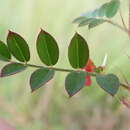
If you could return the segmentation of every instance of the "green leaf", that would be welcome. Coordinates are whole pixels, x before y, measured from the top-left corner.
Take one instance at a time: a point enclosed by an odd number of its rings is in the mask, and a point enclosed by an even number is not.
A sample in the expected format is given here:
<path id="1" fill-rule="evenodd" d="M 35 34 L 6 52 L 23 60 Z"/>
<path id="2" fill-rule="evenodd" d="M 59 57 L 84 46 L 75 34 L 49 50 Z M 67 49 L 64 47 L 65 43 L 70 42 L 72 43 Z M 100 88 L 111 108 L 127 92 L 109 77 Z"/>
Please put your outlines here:
<path id="1" fill-rule="evenodd" d="M 18 60 L 22 62 L 26 62 L 30 60 L 30 54 L 28 45 L 24 39 L 18 34 L 14 32 L 9 31 L 8 38 L 7 36 L 7 41 L 8 47 L 14 57 Z"/>
<path id="2" fill-rule="evenodd" d="M 10 63 L 12 64 L 8 64 L 2 68 L 1 73 L 1 77 L 4 77 L 12 75 L 20 72 L 26 69 L 27 67 L 25 65 L 18 63 Z"/>
<path id="3" fill-rule="evenodd" d="M 105 23 L 103 22 L 107 22 L 105 20 L 101 19 L 94 19 L 92 20 L 91 20 L 88 26 L 89 29 L 93 28 L 99 25 Z"/>
<path id="4" fill-rule="evenodd" d="M 107 22 L 103 19 L 91 18 L 87 18 L 89 19 L 86 19 L 80 23 L 79 22 L 79 27 L 81 27 L 87 25 L 88 25 L 89 29 L 90 29 L 104 23 L 105 22 Z"/>
<path id="5" fill-rule="evenodd" d="M 105 91 L 113 96 L 116 94 L 119 88 L 120 84 L 119 80 L 117 76 L 113 74 L 110 74 L 106 75 L 98 75 L 96 76 L 96 80 L 100 87 L 105 90 Z"/>
<path id="6" fill-rule="evenodd" d="M 96 9 L 93 11 L 88 12 L 74 20 L 74 23 L 77 23 L 79 27 L 86 26 L 84 25 L 89 25 L 89 28 L 92 28 L 96 26 L 105 22 L 105 20 L 99 18 L 102 17 L 105 15 L 105 11 L 107 10 L 105 10 L 108 3 L 107 3 L 103 5 L 98 9 Z"/>
<path id="7" fill-rule="evenodd" d="M 42 30 L 41 31 L 38 36 L 37 41 L 37 51 L 40 58 L 43 63 L 49 66 L 54 65 L 57 63 L 59 56 L 59 50 L 56 40 L 48 33 Z"/>
<path id="8" fill-rule="evenodd" d="M 118 0 L 111 0 L 107 6 L 106 9 L 106 17 L 111 18 L 116 15 L 117 12 L 120 6 L 120 1 Z"/>
<path id="9" fill-rule="evenodd" d="M 11 59 L 11 55 L 7 46 L 1 41 L 0 42 L 0 60 L 7 61 L 9 61 Z"/>
<path id="10" fill-rule="evenodd" d="M 91 21 L 92 21 L 96 18 L 89 18 L 87 19 L 86 17 L 86 19 L 81 22 L 80 22 L 78 26 L 81 27 L 87 25 L 91 23 Z"/>
<path id="11" fill-rule="evenodd" d="M 94 18 L 98 17 L 98 10 L 100 9 L 95 9 L 95 10 L 87 12 L 88 13 L 85 13 L 77 18 L 73 20 L 73 23 L 80 24 L 84 23 L 86 20 L 86 22 Z M 85 23 L 85 25 L 86 25 L 86 24 Z M 79 24 L 79 26 L 80 26 L 80 25 Z"/>
<path id="12" fill-rule="evenodd" d="M 109 4 L 110 3 L 106 3 L 102 5 L 98 10 L 98 16 L 100 17 L 104 17 L 106 14 L 106 9 Z"/>
<path id="13" fill-rule="evenodd" d="M 89 58 L 89 49 L 87 43 L 84 38 L 77 33 L 76 33 L 72 39 L 68 49 L 68 55 L 69 61 L 72 67 L 75 68 L 83 68 L 86 64 Z"/>
<path id="14" fill-rule="evenodd" d="M 96 10 L 89 11 L 83 14 L 82 17 L 85 16 L 83 17 L 90 18 L 94 18 L 98 17 L 98 9 L 94 9 Z M 80 15 L 80 17 L 81 17 L 81 16 Z"/>
<path id="15" fill-rule="evenodd" d="M 104 23 L 105 19 L 103 22 L 103 18 L 101 21 L 101 18 L 105 16 L 109 18 L 110 18 L 116 15 L 116 14 L 118 10 L 120 5 L 120 1 L 118 0 L 111 0 L 111 1 L 104 4 L 99 8 L 95 9 L 96 10 L 90 11 L 88 12 L 83 14 L 79 17 L 74 20 L 73 23 L 75 23 L 79 25 L 79 27 L 87 25 L 89 25 L 89 23 L 90 23 L 92 19 L 96 19 L 96 21 L 94 21 L 90 24 L 89 28 L 91 28 L 103 23 Z"/>
<path id="16" fill-rule="evenodd" d="M 84 21 L 92 18 L 96 18 L 98 15 L 98 9 L 93 10 L 95 11 L 90 11 L 86 13 L 85 13 L 77 18 L 73 20 L 73 23 L 79 24 Z"/>
<path id="17" fill-rule="evenodd" d="M 32 73 L 30 80 L 30 84 L 32 92 L 44 85 L 50 80 L 53 78 L 54 74 L 54 70 L 49 69 L 45 68 L 40 68 L 42 69 L 39 69 Z"/>
<path id="18" fill-rule="evenodd" d="M 87 76 L 85 72 L 72 72 L 68 74 L 65 81 L 65 88 L 70 97 L 71 97 L 81 90 L 85 85 L 86 81 L 86 76 Z"/>

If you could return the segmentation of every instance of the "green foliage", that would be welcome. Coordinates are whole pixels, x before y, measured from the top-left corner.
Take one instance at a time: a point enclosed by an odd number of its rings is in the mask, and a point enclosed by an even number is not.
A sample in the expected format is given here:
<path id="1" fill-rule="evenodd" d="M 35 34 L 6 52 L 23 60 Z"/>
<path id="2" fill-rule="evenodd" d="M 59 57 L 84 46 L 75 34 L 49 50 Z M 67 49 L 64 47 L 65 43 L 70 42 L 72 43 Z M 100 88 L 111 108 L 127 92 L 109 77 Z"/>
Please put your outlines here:
<path id="1" fill-rule="evenodd" d="M 104 24 L 102 23 L 107 22 L 107 19 L 103 19 L 106 18 L 111 18 L 115 16 L 118 11 L 118 10 L 120 6 L 120 1 L 118 0 L 111 0 L 111 1 L 104 4 L 99 8 L 96 9 L 92 11 L 90 11 L 82 15 L 74 20 L 73 23 L 79 24 L 78 25 L 79 27 L 83 26 L 88 25 L 89 29 L 90 29 L 97 26 L 97 25 Z"/>
<path id="2" fill-rule="evenodd" d="M 103 19 L 91 18 L 87 18 L 89 19 L 86 19 L 81 22 L 80 22 L 78 26 L 81 27 L 87 25 L 88 25 L 89 30 L 90 29 L 99 25 L 105 22 L 107 22 Z"/>
<path id="3" fill-rule="evenodd" d="M 78 92 L 85 86 L 86 78 L 87 74 L 84 72 L 72 72 L 68 74 L 65 81 L 65 88 L 69 95 L 71 97 Z"/>
<path id="4" fill-rule="evenodd" d="M 100 87 L 113 96 L 116 94 L 120 85 L 119 79 L 114 75 L 113 74 L 103 75 L 100 74 L 95 71 L 96 75 L 87 72 L 76 70 L 71 70 L 52 67 L 53 64 L 54 66 L 57 62 L 59 57 L 59 49 L 57 44 L 54 38 L 48 33 L 42 30 L 41 31 L 38 36 L 37 41 L 37 51 L 40 58 L 42 62 L 48 66 L 52 66 L 50 67 L 38 66 L 37 65 L 29 64 L 25 63 L 30 60 L 30 54 L 28 45 L 22 37 L 16 33 L 12 32 L 9 32 L 7 39 L 8 47 L 2 42 L 0 42 L 0 56 L 5 60 L 9 61 L 10 63 L 3 67 L 1 71 L 1 77 L 4 77 L 15 74 L 24 70 L 28 67 L 33 67 L 38 68 L 37 70 L 32 73 L 30 80 L 30 84 L 32 92 L 36 90 L 44 85 L 54 77 L 54 73 L 55 71 L 59 71 L 70 72 L 67 76 L 65 82 L 65 88 L 70 97 L 74 95 L 78 92 L 85 86 L 86 80 L 86 76 L 96 76 L 97 83 L 98 83 Z M 68 48 L 68 58 L 70 63 L 73 68 L 78 69 L 83 69 L 86 65 L 88 61 L 89 57 L 89 50 L 88 45 L 86 41 L 80 34 L 76 33 L 73 37 Z M 104 20 L 94 19 L 89 20 L 91 21 L 88 28 L 91 28 L 98 25 L 99 24 L 100 24 L 105 21 Z M 11 57 L 10 53 L 12 53 L 14 57 L 20 61 L 21 61 L 20 63 L 14 62 L 10 61 Z M 23 65 L 22 61 L 23 62 L 25 62 Z M 9 46 L 9 51 L 8 49 Z"/>
<path id="5" fill-rule="evenodd" d="M 89 19 L 85 19 L 80 21 L 78 26 L 81 27 L 87 25 L 89 25 L 91 22 L 92 21 L 96 20 L 96 18 L 87 18 Z"/>
<path id="6" fill-rule="evenodd" d="M 126 130 L 128 126 L 128 110 L 124 106 L 120 106 L 119 99 L 122 96 L 129 96 L 129 91 L 124 91 L 121 85 L 113 99 L 108 92 L 103 89 L 97 84 L 95 84 L 95 75 L 98 73 L 105 76 L 107 73 L 116 72 L 120 75 L 118 67 L 123 71 L 126 77 L 130 77 L 129 68 L 129 59 L 125 56 L 123 47 L 125 46 L 125 53 L 129 53 L 129 43 L 127 46 L 123 45 L 130 41 L 124 39 L 129 37 L 124 37 L 123 33 L 118 32 L 121 30 L 114 30 L 106 23 L 98 28 L 94 28 L 92 32 L 86 28 L 81 28 L 73 27 L 70 22 L 70 19 L 77 17 L 76 14 L 82 13 L 84 5 L 87 11 L 89 8 L 93 9 L 104 2 L 108 2 L 111 0 L 104 0 L 100 1 L 96 0 L 88 1 L 68 1 L 70 2 L 62 1 L 51 1 L 51 4 L 60 5 L 64 5 L 65 8 L 56 8 L 53 12 L 50 8 L 50 1 L 45 0 L 35 1 L 9 1 L 3 0 L 1 3 L 1 30 L 0 32 L 1 36 L 0 40 L 5 39 L 6 30 L 9 26 L 18 33 L 24 34 L 24 39 L 29 39 L 29 47 L 32 55 L 30 61 L 27 63 L 22 63 L 18 61 L 12 56 L 8 63 L 15 62 L 20 63 L 30 69 L 20 74 L 2 79 L 1 80 L 1 94 L 0 98 L 1 109 L 0 116 L 6 119 L 19 130 L 45 130 L 49 129 L 56 130 L 70 130 L 74 128 L 79 130 L 92 128 L 96 130 L 106 128 L 106 123 L 110 130 Z M 98 69 L 94 72 L 90 72 L 87 77 L 92 76 L 92 84 L 89 88 L 84 85 L 83 89 L 81 88 L 73 98 L 69 99 L 67 93 L 64 95 L 66 90 L 64 88 L 64 77 L 71 72 L 71 67 L 66 62 L 67 57 L 66 53 L 68 42 L 72 39 L 69 39 L 76 30 L 83 36 L 84 35 L 90 48 L 89 51 L 90 56 Z M 60 59 L 56 66 L 49 66 L 40 63 L 41 66 L 50 70 L 50 68 L 55 69 L 63 67 L 67 71 L 56 71 L 56 77 L 43 86 L 34 90 L 32 94 L 28 92 L 32 90 L 29 86 L 29 74 L 31 77 L 30 71 L 32 72 L 40 69 L 39 62 L 35 49 L 36 44 L 35 43 L 38 32 L 33 30 L 40 30 L 36 27 L 40 27 L 43 26 L 47 29 L 54 31 L 49 34 L 57 34 L 57 39 L 56 40 L 60 46 Z M 100 10 L 102 11 L 96 9 L 93 14 L 94 18 L 88 18 L 91 19 L 103 19 L 119 23 L 120 23 L 123 28 L 123 25 L 119 19 L 119 13 L 117 19 L 110 19 L 105 16 L 105 7 Z M 104 57 L 104 53 L 108 53 L 108 62 L 102 62 L 102 63 L 108 63 L 106 67 L 101 69 L 96 65 L 101 65 L 101 59 Z M 127 5 L 121 7 L 123 17 L 125 18 L 125 22 L 128 23 L 126 16 L 128 16 L 127 11 Z M 81 71 L 86 71 L 81 69 L 72 69 L 74 72 Z M 2 70 L 2 65 L 7 63 L 0 60 L 0 65 Z M 35 63 L 36 70 L 29 65 Z M 83 17 L 78 21 L 89 20 Z M 120 76 L 121 80 L 127 85 L 127 83 Z M 127 1 L 122 1 L 123 5 L 129 2 Z M 33 7 L 33 9 L 27 10 L 27 7 Z M 57 12 L 62 9 L 62 14 Z M 0 47 L 0 51 L 6 52 Z M 90 3 L 95 5 L 90 7 Z M 61 14 L 60 16 L 55 14 Z M 18 30 L 23 33 L 19 33 Z M 97 125 L 97 119 L 99 119 Z M 47 21 L 49 22 L 47 26 Z M 128 25 L 126 25 L 127 29 Z"/>
<path id="7" fill-rule="evenodd" d="M 43 63 L 49 66 L 54 65 L 57 63 L 59 56 L 59 49 L 57 44 L 54 38 L 48 33 L 42 30 L 41 31 L 38 36 L 37 41 L 37 51 L 40 58 Z"/>
<path id="8" fill-rule="evenodd" d="M 28 67 L 24 65 L 19 63 L 11 63 L 9 64 L 8 64 L 2 68 L 1 73 L 1 75 L 0 76 L 3 77 L 9 76 L 20 72 L 26 69 Z"/>
<path id="9" fill-rule="evenodd" d="M 88 60 L 89 56 L 89 51 L 87 43 L 84 38 L 77 33 L 76 33 L 72 39 L 68 49 L 68 55 L 69 61 L 72 67 L 75 68 L 83 68 L 86 64 Z"/>
<path id="10" fill-rule="evenodd" d="M 7 61 L 11 60 L 11 55 L 7 46 L 1 41 L 0 42 L 0 60 Z"/>
<path id="11" fill-rule="evenodd" d="M 111 18 L 116 15 L 116 14 L 118 10 L 120 5 L 120 1 L 118 0 L 113 0 L 111 1 L 107 4 L 107 5 L 105 9 L 106 9 L 106 17 Z"/>
<path id="12" fill-rule="evenodd" d="M 90 71 L 91 72 L 86 72 L 80 69 L 86 68 L 89 58 L 89 48 L 87 42 L 80 34 L 76 33 L 75 34 L 72 39 L 69 45 L 68 50 L 68 57 L 70 64 L 74 70 L 65 69 L 52 67 L 54 65 L 58 62 L 59 56 L 59 48 L 55 39 L 47 32 L 43 30 L 41 30 L 37 38 L 36 46 L 38 55 L 40 59 L 46 66 L 39 66 L 31 64 L 27 64 L 27 63 L 30 59 L 30 53 L 28 45 L 26 41 L 18 34 L 14 32 L 9 31 L 9 33 L 7 37 L 7 47 L 1 40 L 0 43 L 0 60 L 2 60 L 10 62 L 11 58 L 11 53 L 20 63 L 15 62 L 7 65 L 2 68 L 1 73 L 1 77 L 5 77 L 22 71 L 26 69 L 26 67 L 33 67 L 37 68 L 37 70 L 33 72 L 30 78 L 30 84 L 32 92 L 33 92 L 44 85 L 54 77 L 55 70 L 56 71 L 69 72 L 65 80 L 65 88 L 70 97 L 71 97 L 81 90 L 85 85 L 86 83 L 86 79 L 91 77 L 92 76 L 96 77 L 96 80 L 100 87 L 106 91 L 108 93 L 113 96 L 117 93 L 120 86 L 120 82 L 117 76 L 113 74 L 110 74 L 106 75 L 100 74 L 103 70 L 100 73 L 96 67 L 94 73 Z M 101 7 L 89 12 L 88 12 L 74 20 L 73 23 L 78 23 L 79 27 L 87 25 L 89 29 L 93 28 L 105 22 L 108 22 L 108 19 L 104 19 L 104 17 L 109 18 L 111 18 L 116 15 L 120 5 L 120 1 L 118 0 L 111 0 L 111 1 L 104 4 Z M 88 69 L 92 69 L 90 68 L 95 66 L 93 65 L 88 67 Z M 117 27 L 121 28 L 118 24 Z M 24 62 L 24 64 L 22 63 L 20 62 Z"/>
<path id="13" fill-rule="evenodd" d="M 102 5 L 98 10 L 98 15 L 99 17 L 103 17 L 106 16 L 106 9 L 108 5 L 108 3 L 106 3 Z"/>
<path id="14" fill-rule="evenodd" d="M 106 75 L 98 75 L 96 76 L 96 80 L 100 87 L 104 89 L 105 91 L 113 96 L 116 94 L 119 88 L 120 84 L 119 80 L 117 76 L 113 74 L 110 74 Z"/>
<path id="15" fill-rule="evenodd" d="M 54 74 L 54 70 L 44 68 L 40 68 L 42 69 L 39 69 L 32 73 L 30 80 L 30 84 L 32 92 L 44 85 L 50 80 L 53 78 Z"/>
<path id="16" fill-rule="evenodd" d="M 28 44 L 26 42 L 19 34 L 9 31 L 9 33 L 7 39 L 7 43 L 10 51 L 14 57 L 18 60 L 22 62 L 26 62 L 29 61 L 30 57 L 30 54 Z"/>
<path id="17" fill-rule="evenodd" d="M 105 22 L 105 20 L 101 19 L 95 19 L 93 20 L 89 23 L 88 29 L 89 28 L 90 29 L 95 27 Z"/>

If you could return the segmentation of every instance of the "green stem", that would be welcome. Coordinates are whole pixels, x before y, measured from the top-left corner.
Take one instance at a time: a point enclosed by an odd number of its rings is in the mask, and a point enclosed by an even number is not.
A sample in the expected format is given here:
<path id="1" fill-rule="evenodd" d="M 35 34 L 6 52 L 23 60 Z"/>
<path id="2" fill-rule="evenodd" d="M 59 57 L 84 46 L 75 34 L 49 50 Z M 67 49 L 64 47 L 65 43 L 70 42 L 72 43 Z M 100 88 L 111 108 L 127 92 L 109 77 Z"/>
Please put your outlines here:
<path id="1" fill-rule="evenodd" d="M 22 64 L 28 67 L 39 68 L 39 69 L 42 68 L 52 69 L 53 70 L 63 72 L 73 72 L 77 70 L 72 69 L 66 69 L 62 68 L 50 67 L 41 66 L 32 64 Z M 130 91 L 130 87 L 127 85 L 123 83 L 120 83 L 120 87 L 121 86 Z M 97 74 L 92 72 L 86 72 L 86 74 L 91 76 L 96 77 Z M 16 63 L 18 62 L 14 62 L 12 63 Z"/>
<path id="2" fill-rule="evenodd" d="M 86 73 L 86 74 L 91 76 L 96 77 L 97 73 L 98 75 L 99 73 L 90 72 L 86 72 L 82 70 L 77 70 L 79 71 L 72 69 L 68 69 L 60 68 L 52 67 L 48 67 L 37 65 L 24 63 L 26 64 L 23 63 L 20 63 L 20 64 L 25 65 L 25 66 L 39 69 L 43 68 L 50 69 L 57 71 L 64 72 L 71 72 L 78 71 L 76 72 L 81 71 L 82 71 Z M 130 91 L 130 86 L 120 82 L 120 86 L 121 86 L 129 91 Z M 13 63 L 19 63 L 17 62 L 9 61 Z"/>
<path id="3" fill-rule="evenodd" d="M 25 65 L 28 67 L 39 68 L 44 68 L 51 69 L 56 71 L 65 72 L 73 72 L 77 70 L 72 69 L 66 69 L 62 68 L 50 67 L 40 66 L 32 64 L 22 64 Z M 92 76 L 96 76 L 96 74 L 95 73 L 87 72 L 86 71 L 87 74 Z"/>
<path id="4" fill-rule="evenodd" d="M 56 71 L 69 72 L 75 71 L 76 70 L 69 69 L 65 69 L 53 67 L 49 67 L 41 66 L 30 64 L 26 64 L 26 66 L 36 68 L 44 68 L 51 69 Z"/>

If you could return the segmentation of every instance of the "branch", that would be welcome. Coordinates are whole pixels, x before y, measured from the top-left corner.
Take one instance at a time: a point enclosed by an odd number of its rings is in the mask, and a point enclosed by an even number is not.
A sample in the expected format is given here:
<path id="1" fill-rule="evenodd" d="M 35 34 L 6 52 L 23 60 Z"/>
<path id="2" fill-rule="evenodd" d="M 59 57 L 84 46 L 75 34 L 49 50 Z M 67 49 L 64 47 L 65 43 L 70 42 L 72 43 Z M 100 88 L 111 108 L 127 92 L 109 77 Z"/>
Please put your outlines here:
<path id="1" fill-rule="evenodd" d="M 121 8 L 120 11 L 120 16 L 122 23 L 124 27 L 124 29 L 128 30 L 123 17 L 122 15 Z"/>
<path id="2" fill-rule="evenodd" d="M 39 68 L 44 68 L 51 69 L 56 71 L 65 72 L 73 72 L 77 70 L 71 69 L 66 69 L 62 68 L 50 67 L 41 66 L 32 64 L 27 64 L 19 63 L 26 66 L 28 67 L 37 68 L 41 69 Z M 129 86 L 125 84 L 120 82 L 120 86 L 121 86 L 129 91 L 130 91 L 130 86 Z M 98 75 L 99 73 L 90 72 L 86 72 L 86 74 L 91 76 L 96 77 L 97 73 Z M 12 62 L 14 63 L 18 63 L 19 62 Z M 79 70 L 82 71 L 84 70 Z"/>
<path id="3" fill-rule="evenodd" d="M 130 86 L 126 85 L 127 84 L 120 83 L 120 85 L 129 91 L 130 91 Z"/>
<path id="4" fill-rule="evenodd" d="M 118 28 L 123 31 L 129 35 L 129 31 L 125 28 L 120 25 L 119 24 L 107 19 L 104 19 L 105 21 L 114 26 Z"/>

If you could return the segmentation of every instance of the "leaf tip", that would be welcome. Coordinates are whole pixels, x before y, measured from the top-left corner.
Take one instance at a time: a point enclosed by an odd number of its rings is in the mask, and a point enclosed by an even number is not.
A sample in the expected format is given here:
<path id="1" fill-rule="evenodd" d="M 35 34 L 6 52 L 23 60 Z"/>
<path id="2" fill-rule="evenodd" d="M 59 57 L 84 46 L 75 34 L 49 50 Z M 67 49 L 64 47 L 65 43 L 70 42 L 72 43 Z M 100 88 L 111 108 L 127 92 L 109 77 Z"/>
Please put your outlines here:
<path id="1" fill-rule="evenodd" d="M 43 30 L 44 29 L 40 28 L 40 32 L 43 32 Z"/>
<path id="2" fill-rule="evenodd" d="M 15 33 L 14 32 L 10 30 L 8 30 L 8 34 L 10 35 Z"/>
<path id="3" fill-rule="evenodd" d="M 42 34 L 47 34 L 46 30 L 45 32 L 41 27 L 40 29 L 40 33 L 39 31 L 38 37 Z"/>
<path id="4" fill-rule="evenodd" d="M 77 32 L 75 32 L 75 35 L 79 35 L 79 33 Z"/>
<path id="5" fill-rule="evenodd" d="M 41 33 L 49 34 L 46 32 L 46 31 L 41 28 L 40 34 Z"/>

